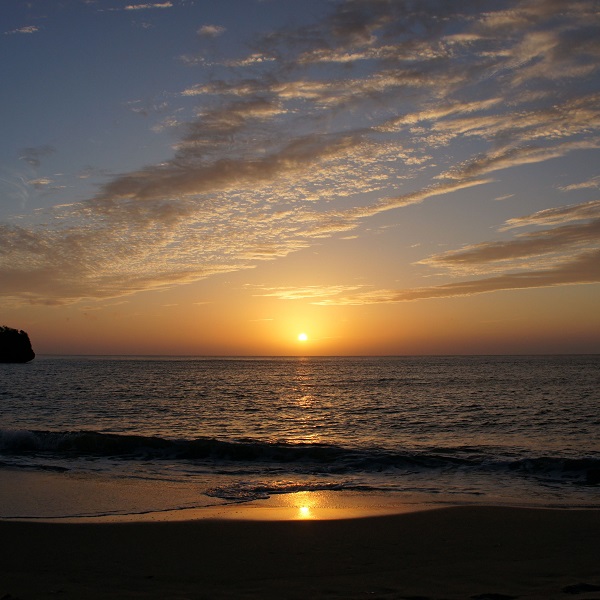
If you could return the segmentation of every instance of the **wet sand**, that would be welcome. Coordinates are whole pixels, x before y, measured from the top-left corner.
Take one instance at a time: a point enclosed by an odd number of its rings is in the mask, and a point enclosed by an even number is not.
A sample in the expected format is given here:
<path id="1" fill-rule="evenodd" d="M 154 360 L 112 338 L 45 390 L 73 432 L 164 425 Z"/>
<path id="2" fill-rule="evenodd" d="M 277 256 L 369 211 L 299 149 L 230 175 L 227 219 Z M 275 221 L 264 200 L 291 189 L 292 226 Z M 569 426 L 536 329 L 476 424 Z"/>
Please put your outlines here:
<path id="1" fill-rule="evenodd" d="M 183 599 L 256 598 L 260 599 L 357 598 L 506 600 L 510 598 L 537 599 L 600 599 L 600 511 L 527 509 L 483 507 L 454 507 L 395 515 L 333 520 L 206 520 L 118 523 L 82 523 L 0 522 L 0 598 L 25 600 L 45 598 L 84 599 L 132 598 Z"/>

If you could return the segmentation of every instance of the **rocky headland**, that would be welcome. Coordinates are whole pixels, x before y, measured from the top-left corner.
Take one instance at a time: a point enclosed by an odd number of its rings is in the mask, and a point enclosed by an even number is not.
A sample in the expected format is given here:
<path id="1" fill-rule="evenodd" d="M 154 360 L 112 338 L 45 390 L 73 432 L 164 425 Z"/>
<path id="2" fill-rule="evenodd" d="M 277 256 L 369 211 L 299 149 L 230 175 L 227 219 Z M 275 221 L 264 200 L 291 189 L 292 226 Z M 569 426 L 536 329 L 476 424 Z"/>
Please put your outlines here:
<path id="1" fill-rule="evenodd" d="M 5 326 L 0 326 L 0 362 L 5 363 L 25 363 L 34 359 L 35 355 L 28 335 L 25 331 L 19 330 Z"/>

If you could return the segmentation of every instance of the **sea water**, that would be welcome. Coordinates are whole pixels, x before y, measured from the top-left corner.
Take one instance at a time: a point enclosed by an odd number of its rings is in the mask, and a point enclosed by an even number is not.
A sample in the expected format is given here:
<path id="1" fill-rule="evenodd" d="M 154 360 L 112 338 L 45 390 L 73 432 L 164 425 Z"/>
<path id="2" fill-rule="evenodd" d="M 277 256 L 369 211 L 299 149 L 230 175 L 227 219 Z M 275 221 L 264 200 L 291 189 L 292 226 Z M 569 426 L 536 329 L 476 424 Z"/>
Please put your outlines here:
<path id="1" fill-rule="evenodd" d="M 287 492 L 335 491 L 341 493 L 384 494 L 408 501 L 456 503 L 499 503 L 570 507 L 600 507 L 600 355 L 550 356 L 267 358 L 41 357 L 28 364 L 0 364 L 0 518 L 120 514 L 199 507 L 259 500 Z"/>

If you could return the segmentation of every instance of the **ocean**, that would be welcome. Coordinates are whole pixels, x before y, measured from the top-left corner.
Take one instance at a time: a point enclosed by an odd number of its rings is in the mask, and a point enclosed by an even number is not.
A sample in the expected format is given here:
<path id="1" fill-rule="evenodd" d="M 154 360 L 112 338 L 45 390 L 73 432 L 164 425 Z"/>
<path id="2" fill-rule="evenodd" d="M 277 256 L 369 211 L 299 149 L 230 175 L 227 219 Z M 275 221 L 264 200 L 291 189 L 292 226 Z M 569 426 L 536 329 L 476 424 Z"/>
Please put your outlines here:
<path id="1" fill-rule="evenodd" d="M 0 364 L 0 518 L 46 518 L 147 513 L 256 501 L 287 493 L 330 491 L 342 494 L 384 495 L 406 503 L 531 505 L 541 507 L 600 508 L 600 355 L 570 356 L 346 357 L 333 358 L 39 357 L 29 364 Z"/>

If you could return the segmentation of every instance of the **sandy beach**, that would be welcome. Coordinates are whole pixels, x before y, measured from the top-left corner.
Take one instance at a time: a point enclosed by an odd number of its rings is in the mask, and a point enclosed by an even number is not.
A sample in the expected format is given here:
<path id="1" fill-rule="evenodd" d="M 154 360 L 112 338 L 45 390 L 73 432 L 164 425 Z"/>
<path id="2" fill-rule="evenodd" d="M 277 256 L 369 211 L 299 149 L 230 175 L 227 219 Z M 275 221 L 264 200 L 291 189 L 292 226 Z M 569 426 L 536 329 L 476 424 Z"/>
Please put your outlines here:
<path id="1" fill-rule="evenodd" d="M 434 509 L 403 514 L 347 519 L 310 520 L 271 520 L 201 519 L 185 521 L 105 523 L 0 522 L 0 598 L 15 600 L 58 598 L 70 599 L 145 598 L 195 599 L 230 598 L 293 599 L 316 598 L 473 599 L 478 600 L 600 598 L 600 511 L 539 509 L 471 506 Z"/>

